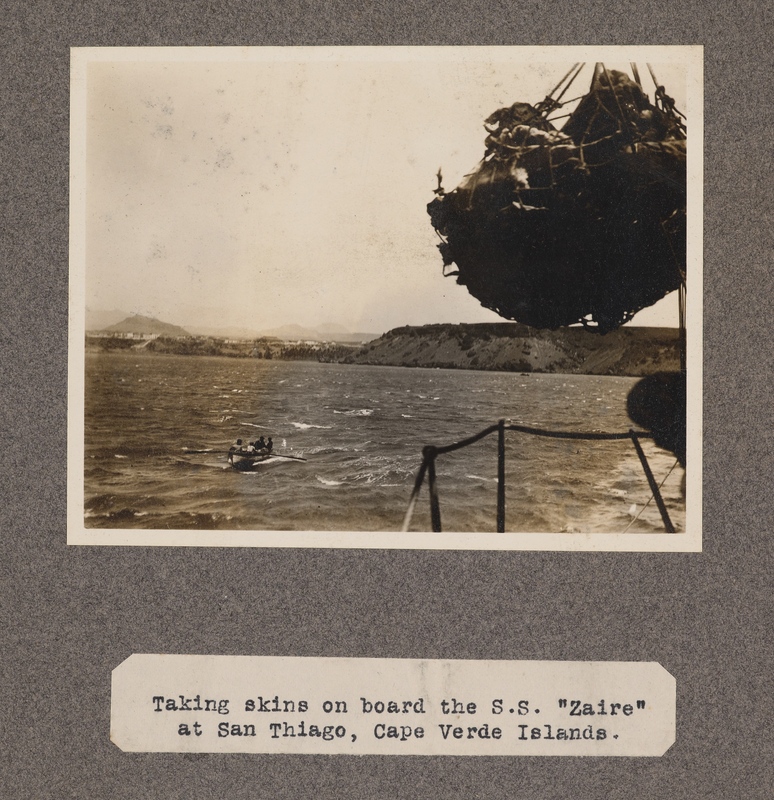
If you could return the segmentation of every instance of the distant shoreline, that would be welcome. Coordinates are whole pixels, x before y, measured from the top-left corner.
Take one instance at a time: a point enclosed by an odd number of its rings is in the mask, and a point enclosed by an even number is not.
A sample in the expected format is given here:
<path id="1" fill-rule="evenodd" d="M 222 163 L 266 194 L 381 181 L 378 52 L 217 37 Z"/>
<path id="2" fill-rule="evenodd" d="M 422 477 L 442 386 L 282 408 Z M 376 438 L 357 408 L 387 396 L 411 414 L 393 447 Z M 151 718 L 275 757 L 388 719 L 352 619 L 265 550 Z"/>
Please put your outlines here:
<path id="1" fill-rule="evenodd" d="M 180 337 L 128 338 L 126 334 L 113 336 L 86 335 L 86 352 L 124 352 L 136 354 L 214 356 L 290 361 L 312 361 L 361 365 L 419 367 L 491 371 L 638 376 L 679 369 L 679 335 L 675 329 L 623 327 L 604 336 L 579 328 L 565 328 L 554 331 L 537 330 L 515 323 L 480 323 L 475 324 L 408 326 L 392 330 L 364 345 L 323 342 L 289 342 L 267 337 L 248 341 L 229 340 L 212 337 Z"/>
<path id="2" fill-rule="evenodd" d="M 341 361 L 361 346 L 333 343 L 301 342 L 286 342 L 276 339 L 258 339 L 250 341 L 229 340 L 212 337 L 181 337 L 129 338 L 125 336 L 94 336 L 86 335 L 86 353 L 123 352 L 142 355 L 216 356 L 233 358 L 296 361 Z"/>

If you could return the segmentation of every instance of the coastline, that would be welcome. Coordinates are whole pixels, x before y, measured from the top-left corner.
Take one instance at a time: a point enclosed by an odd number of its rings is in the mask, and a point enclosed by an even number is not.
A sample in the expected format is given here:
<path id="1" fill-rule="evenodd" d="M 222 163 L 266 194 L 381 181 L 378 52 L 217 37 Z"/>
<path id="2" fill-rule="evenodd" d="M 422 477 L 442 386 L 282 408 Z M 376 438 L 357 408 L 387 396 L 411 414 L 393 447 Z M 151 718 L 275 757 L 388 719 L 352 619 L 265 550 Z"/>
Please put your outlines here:
<path id="1" fill-rule="evenodd" d="M 624 327 L 603 336 L 581 328 L 565 328 L 553 331 L 533 329 L 518 323 L 480 323 L 476 324 L 442 324 L 396 328 L 363 345 L 308 341 L 287 342 L 269 337 L 247 341 L 220 339 L 213 337 L 160 337 L 142 339 L 111 336 L 86 336 L 86 352 L 124 351 L 138 354 L 174 355 L 316 361 L 360 365 L 417 367 L 495 371 L 631 376 L 638 377 L 665 371 L 679 371 L 679 343 L 677 329 Z"/>

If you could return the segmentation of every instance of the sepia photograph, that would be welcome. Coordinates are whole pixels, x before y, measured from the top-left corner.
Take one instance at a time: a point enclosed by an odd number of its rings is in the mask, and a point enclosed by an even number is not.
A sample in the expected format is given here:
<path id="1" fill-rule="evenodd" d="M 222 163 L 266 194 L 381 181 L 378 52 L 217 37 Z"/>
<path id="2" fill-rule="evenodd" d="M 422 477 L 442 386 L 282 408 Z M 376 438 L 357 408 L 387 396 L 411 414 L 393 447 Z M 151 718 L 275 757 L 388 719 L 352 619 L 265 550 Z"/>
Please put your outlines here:
<path id="1" fill-rule="evenodd" d="M 76 48 L 71 51 L 71 150 L 68 543 L 75 544 L 690 551 L 701 550 L 702 62 L 701 47 L 422 47 Z"/>

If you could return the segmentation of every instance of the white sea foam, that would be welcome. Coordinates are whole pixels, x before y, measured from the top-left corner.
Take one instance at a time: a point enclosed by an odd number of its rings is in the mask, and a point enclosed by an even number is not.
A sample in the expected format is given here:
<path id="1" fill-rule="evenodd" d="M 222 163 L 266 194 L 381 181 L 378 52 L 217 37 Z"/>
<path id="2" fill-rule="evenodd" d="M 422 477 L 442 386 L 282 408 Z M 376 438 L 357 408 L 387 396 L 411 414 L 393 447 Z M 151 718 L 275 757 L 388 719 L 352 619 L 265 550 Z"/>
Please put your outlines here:
<path id="1" fill-rule="evenodd" d="M 334 414 L 341 414 L 349 416 L 370 416 L 374 413 L 374 409 L 370 408 L 364 408 L 362 409 L 355 409 L 344 411 L 334 410 Z"/>
<path id="2" fill-rule="evenodd" d="M 324 478 L 319 475 L 316 475 L 316 479 L 322 484 L 328 486 L 335 486 L 342 485 L 341 481 L 330 480 Z"/>
<path id="3" fill-rule="evenodd" d="M 315 429 L 332 429 L 333 426 L 318 425 L 298 422 L 292 422 L 291 425 L 300 430 Z"/>
<path id="4" fill-rule="evenodd" d="M 128 456 L 124 455 L 115 454 L 114 457 L 114 458 L 119 459 L 128 459 Z"/>

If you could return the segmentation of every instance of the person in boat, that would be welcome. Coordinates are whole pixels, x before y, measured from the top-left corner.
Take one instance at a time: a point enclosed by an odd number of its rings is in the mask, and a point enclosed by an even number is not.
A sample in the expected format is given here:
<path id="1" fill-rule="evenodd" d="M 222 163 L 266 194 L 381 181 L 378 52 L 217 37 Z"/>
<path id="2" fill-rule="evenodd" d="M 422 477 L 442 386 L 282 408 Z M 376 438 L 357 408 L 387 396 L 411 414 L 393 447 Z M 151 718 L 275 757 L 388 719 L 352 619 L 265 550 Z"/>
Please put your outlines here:
<path id="1" fill-rule="evenodd" d="M 256 444 L 256 449 L 260 452 L 265 451 L 267 446 L 263 436 L 262 435 Z"/>
<path id="2" fill-rule="evenodd" d="M 269 437 L 267 442 L 266 443 L 266 448 L 269 453 L 271 453 L 273 449 L 273 444 L 272 437 Z"/>
<path id="3" fill-rule="evenodd" d="M 241 438 L 238 438 L 235 443 L 235 444 L 231 446 L 229 450 L 229 454 L 228 458 L 229 462 L 233 464 L 233 460 L 234 454 L 237 454 L 244 450 Z"/>
<path id="4" fill-rule="evenodd" d="M 251 442 L 248 443 L 247 452 L 249 454 L 253 454 L 255 451 L 255 443 L 251 441 Z"/>

